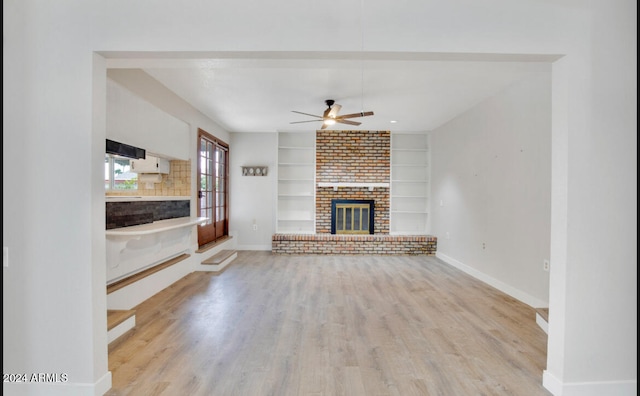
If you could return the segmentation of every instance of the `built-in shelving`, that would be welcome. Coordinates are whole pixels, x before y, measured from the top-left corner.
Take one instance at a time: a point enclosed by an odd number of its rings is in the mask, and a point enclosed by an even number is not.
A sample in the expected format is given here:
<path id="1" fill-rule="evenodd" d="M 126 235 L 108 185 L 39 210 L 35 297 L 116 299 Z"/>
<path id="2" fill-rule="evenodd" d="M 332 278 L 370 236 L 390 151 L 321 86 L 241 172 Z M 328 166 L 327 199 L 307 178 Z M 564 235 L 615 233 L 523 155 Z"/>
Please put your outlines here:
<path id="1" fill-rule="evenodd" d="M 426 234 L 428 225 L 429 191 L 429 160 L 428 133 L 391 133 L 391 186 L 390 234 Z"/>
<path id="2" fill-rule="evenodd" d="M 292 233 L 309 234 L 315 232 L 315 132 L 309 133 L 280 132 L 278 136 L 278 166 L 277 233 Z"/>

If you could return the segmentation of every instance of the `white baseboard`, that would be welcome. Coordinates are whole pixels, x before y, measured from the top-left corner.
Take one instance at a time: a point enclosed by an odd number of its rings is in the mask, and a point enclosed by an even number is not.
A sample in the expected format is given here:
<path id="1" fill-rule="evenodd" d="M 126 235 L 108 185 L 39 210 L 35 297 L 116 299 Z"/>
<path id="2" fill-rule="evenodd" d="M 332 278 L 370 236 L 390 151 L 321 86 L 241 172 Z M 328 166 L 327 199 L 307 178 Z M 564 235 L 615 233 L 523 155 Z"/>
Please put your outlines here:
<path id="1" fill-rule="evenodd" d="M 135 327 L 135 315 L 133 315 L 112 329 L 108 331 L 108 343 L 111 343 L 124 334 Z"/>
<path id="2" fill-rule="evenodd" d="M 536 323 L 537 323 L 539 327 L 541 327 L 544 332 L 548 334 L 548 323 L 545 319 L 544 320 L 540 314 L 536 313 Z"/>
<path id="3" fill-rule="evenodd" d="M 437 252 L 436 257 L 449 264 L 457 268 L 479 280 L 484 282 L 495 288 L 516 299 L 534 308 L 544 307 L 549 304 L 520 290 L 515 288 L 489 276 L 453 258 L 439 252 Z"/>
<path id="4" fill-rule="evenodd" d="M 69 377 L 65 382 L 60 374 L 55 378 L 50 378 L 51 382 L 30 382 L 26 383 L 6 382 L 3 383 L 3 394 L 15 396 L 67 396 L 71 395 L 76 396 L 100 396 L 105 394 L 112 386 L 112 377 L 111 372 L 107 372 L 99 379 L 94 383 L 85 383 L 71 382 Z"/>
<path id="5" fill-rule="evenodd" d="M 628 396 L 637 396 L 637 380 L 621 381 L 585 382 L 563 383 L 558 379 L 546 370 L 543 370 L 543 386 L 554 395 L 563 396 L 600 396 L 605 395 Z"/>
<path id="6" fill-rule="evenodd" d="M 272 245 L 265 245 L 260 244 L 256 245 L 238 245 L 236 250 L 253 251 L 271 251 L 272 249 Z"/>

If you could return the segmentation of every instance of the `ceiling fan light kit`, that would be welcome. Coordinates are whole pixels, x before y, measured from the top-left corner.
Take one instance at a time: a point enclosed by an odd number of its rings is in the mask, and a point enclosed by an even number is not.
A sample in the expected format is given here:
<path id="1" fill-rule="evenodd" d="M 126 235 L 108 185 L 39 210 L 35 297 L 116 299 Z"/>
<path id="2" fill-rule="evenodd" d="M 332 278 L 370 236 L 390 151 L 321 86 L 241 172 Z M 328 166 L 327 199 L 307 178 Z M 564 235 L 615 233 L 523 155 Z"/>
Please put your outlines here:
<path id="1" fill-rule="evenodd" d="M 361 124 L 360 122 L 350 120 L 350 118 L 356 118 L 374 115 L 373 111 L 354 113 L 343 115 L 339 115 L 339 112 L 342 107 L 341 105 L 335 103 L 335 101 L 331 99 L 326 99 L 325 103 L 327 107 L 321 116 L 311 114 L 297 111 L 291 111 L 298 114 L 310 116 L 316 118 L 312 120 L 291 122 L 291 124 L 303 123 L 321 121 L 323 124 L 321 129 L 326 129 L 327 126 L 336 124 L 337 123 L 357 126 Z"/>

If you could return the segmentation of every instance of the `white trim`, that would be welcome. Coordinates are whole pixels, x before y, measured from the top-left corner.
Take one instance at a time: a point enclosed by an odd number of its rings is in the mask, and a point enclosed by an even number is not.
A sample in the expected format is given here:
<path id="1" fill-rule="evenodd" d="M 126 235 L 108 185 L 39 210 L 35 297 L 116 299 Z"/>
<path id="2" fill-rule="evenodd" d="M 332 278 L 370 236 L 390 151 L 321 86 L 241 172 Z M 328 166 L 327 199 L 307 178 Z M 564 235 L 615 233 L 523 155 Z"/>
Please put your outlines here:
<path id="1" fill-rule="evenodd" d="M 189 196 L 136 196 L 114 195 L 107 195 L 104 199 L 108 202 L 120 202 L 143 201 L 164 201 L 185 200 L 189 200 L 192 198 Z"/>
<path id="2" fill-rule="evenodd" d="M 590 396 L 613 395 L 637 395 L 637 380 L 617 381 L 595 382 L 563 383 L 544 369 L 543 374 L 543 386 L 555 396 Z"/>
<path id="3" fill-rule="evenodd" d="M 199 217 L 195 218 L 191 217 L 182 217 L 177 218 L 155 221 L 152 223 L 137 225 L 106 230 L 105 233 L 107 237 L 112 236 L 133 236 L 146 235 L 170 230 L 204 223 L 209 219 L 205 217 Z"/>
<path id="4" fill-rule="evenodd" d="M 135 327 L 135 314 L 124 321 L 108 331 L 108 344 L 114 341 L 118 338 L 123 335 L 128 331 Z"/>
<path id="5" fill-rule="evenodd" d="M 194 256 L 194 254 L 186 259 L 152 274 L 107 295 L 107 308 L 115 310 L 129 310 L 156 294 L 185 276 L 192 272 Z"/>
<path id="6" fill-rule="evenodd" d="M 253 251 L 271 251 L 272 249 L 272 244 L 254 244 L 250 245 L 238 245 L 238 246 L 236 250 Z M 307 235 L 313 235 L 316 233 L 314 232 L 282 232 L 276 234 L 286 234 Z"/>
<path id="7" fill-rule="evenodd" d="M 382 188 L 388 188 L 390 185 L 390 183 L 362 183 L 340 182 L 334 182 L 336 183 L 328 182 L 319 182 L 317 187 L 332 187 L 336 192 L 339 187 L 363 187 L 368 188 L 371 192 L 375 187 Z"/>
<path id="8" fill-rule="evenodd" d="M 53 382 L 12 383 L 8 382 L 3 382 L 3 394 L 18 395 L 36 395 L 59 396 L 100 396 L 105 394 L 112 386 L 112 376 L 111 372 L 107 372 L 99 379 L 94 383 Z"/>
<path id="9" fill-rule="evenodd" d="M 537 323 L 539 327 L 541 327 L 544 332 L 548 334 L 548 322 L 542 318 L 542 316 L 538 313 L 536 313 L 536 323 Z"/>
<path id="10" fill-rule="evenodd" d="M 534 308 L 543 307 L 549 304 L 547 303 L 504 283 L 458 261 L 444 254 L 437 252 L 436 257 L 449 264 L 478 279 L 522 302 Z"/>

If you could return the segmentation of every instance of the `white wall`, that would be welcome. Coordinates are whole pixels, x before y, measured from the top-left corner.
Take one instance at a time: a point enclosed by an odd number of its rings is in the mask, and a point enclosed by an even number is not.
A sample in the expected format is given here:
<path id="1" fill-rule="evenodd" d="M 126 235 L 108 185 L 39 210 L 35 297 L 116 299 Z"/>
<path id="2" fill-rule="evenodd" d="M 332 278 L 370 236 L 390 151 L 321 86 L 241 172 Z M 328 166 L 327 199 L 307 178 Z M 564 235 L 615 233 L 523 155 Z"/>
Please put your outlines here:
<path id="1" fill-rule="evenodd" d="M 498 94 L 457 117 L 431 133 L 432 171 L 432 234 L 438 237 L 438 257 L 464 270 L 533 307 L 548 307 L 549 291 L 549 272 L 543 270 L 543 261 L 550 258 L 551 157 L 551 67 L 547 64 L 540 72 L 511 86 Z"/>
<path id="2" fill-rule="evenodd" d="M 591 32 L 585 52 L 579 51 L 554 65 L 554 98 L 552 206 L 552 225 L 548 365 L 544 375 L 545 386 L 564 395 L 637 395 L 637 1 L 593 1 Z M 569 111 L 558 114 L 555 107 L 564 105 Z M 565 337 L 551 337 L 552 332 L 563 333 Z"/>
<path id="3" fill-rule="evenodd" d="M 186 51 L 341 51 L 357 53 L 361 50 L 360 25 L 352 21 L 361 4 L 344 4 L 341 14 L 321 3 L 311 8 L 297 1 L 261 2 L 181 2 L 157 0 L 150 10 L 148 2 L 5 0 L 3 6 L 3 247 L 9 248 L 9 267 L 3 269 L 3 372 L 65 372 L 70 376 L 66 384 L 3 384 L 4 394 L 99 395 L 109 386 L 104 286 L 104 195 L 102 182 L 105 131 L 104 104 L 107 59 L 126 55 L 122 51 L 141 51 L 133 55 L 143 59 L 165 51 L 167 56 L 184 56 Z M 397 51 L 443 53 L 565 54 L 553 67 L 551 269 L 550 273 L 548 361 L 543 384 L 557 395 L 636 395 L 637 382 L 637 117 L 637 4 L 630 0 L 591 1 L 489 0 L 411 0 L 397 4 L 381 0 L 367 0 L 365 10 L 366 51 Z M 59 169 L 74 169 L 74 188 L 60 188 Z M 327 40 L 327 31 L 334 37 L 354 37 L 359 39 Z M 287 20 L 273 30 L 280 17 Z"/>
<path id="4" fill-rule="evenodd" d="M 124 87 L 129 91 L 158 109 L 189 124 L 191 128 L 191 132 L 192 144 L 189 150 L 190 157 L 193 161 L 197 154 L 197 129 L 201 128 L 209 133 L 225 142 L 229 142 L 230 137 L 228 132 L 215 122 L 203 114 L 142 70 L 138 69 L 124 68 L 118 68 L 118 61 L 111 60 L 107 62 L 108 67 L 112 67 L 107 72 L 107 76 L 112 80 Z"/>
<path id="5" fill-rule="evenodd" d="M 277 153 L 277 133 L 231 133 L 230 164 L 230 181 L 231 185 L 230 196 L 231 203 L 230 218 L 230 233 L 237 237 L 237 248 L 241 250 L 271 250 L 272 236 L 275 232 L 275 208 Z M 267 176 L 242 176 L 241 166 L 267 165 L 269 169 Z M 254 225 L 258 228 L 254 230 Z"/>
<path id="6" fill-rule="evenodd" d="M 150 103 L 137 96 L 115 81 L 107 79 L 107 117 L 106 138 L 145 149 L 148 154 L 170 159 L 189 160 L 194 147 L 190 147 L 190 129 L 187 123 L 166 113 Z"/>

